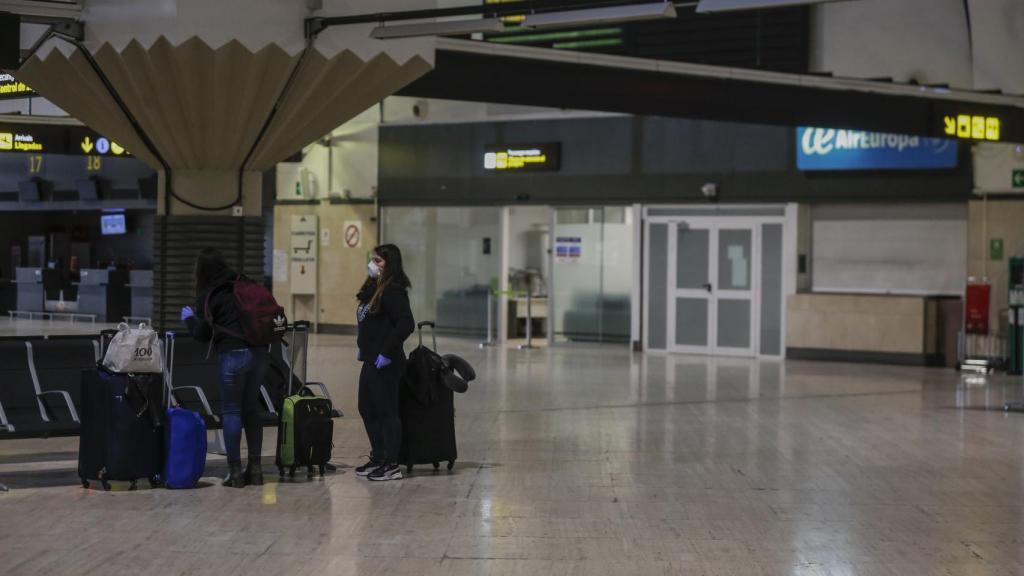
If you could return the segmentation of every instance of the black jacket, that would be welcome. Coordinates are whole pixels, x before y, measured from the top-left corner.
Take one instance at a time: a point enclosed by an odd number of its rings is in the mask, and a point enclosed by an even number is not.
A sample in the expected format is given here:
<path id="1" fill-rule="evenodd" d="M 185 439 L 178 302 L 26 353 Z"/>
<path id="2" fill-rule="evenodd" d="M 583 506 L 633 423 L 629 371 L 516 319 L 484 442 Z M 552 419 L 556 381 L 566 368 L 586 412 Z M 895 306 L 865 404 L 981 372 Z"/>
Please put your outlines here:
<path id="1" fill-rule="evenodd" d="M 404 342 L 415 330 L 415 323 L 409 302 L 408 291 L 403 287 L 391 284 L 384 291 L 377 311 L 368 313 L 358 324 L 358 338 L 357 342 L 361 357 L 364 362 L 375 362 L 378 355 L 383 355 L 393 361 L 405 358 Z M 357 296 L 360 303 L 368 303 L 373 295 L 373 288 L 365 288 Z"/>
<path id="2" fill-rule="evenodd" d="M 212 288 L 200 294 L 193 306 L 194 316 L 187 319 L 186 323 L 189 331 L 193 337 L 202 342 L 209 342 L 212 337 L 214 349 L 219 353 L 248 347 L 245 341 L 229 333 L 242 334 L 236 301 L 230 283 L 237 278 L 237 274 L 230 270 L 226 270 L 215 278 Z M 210 306 L 214 327 L 206 319 L 205 309 L 207 297 L 211 289 L 213 293 L 210 299 Z"/>

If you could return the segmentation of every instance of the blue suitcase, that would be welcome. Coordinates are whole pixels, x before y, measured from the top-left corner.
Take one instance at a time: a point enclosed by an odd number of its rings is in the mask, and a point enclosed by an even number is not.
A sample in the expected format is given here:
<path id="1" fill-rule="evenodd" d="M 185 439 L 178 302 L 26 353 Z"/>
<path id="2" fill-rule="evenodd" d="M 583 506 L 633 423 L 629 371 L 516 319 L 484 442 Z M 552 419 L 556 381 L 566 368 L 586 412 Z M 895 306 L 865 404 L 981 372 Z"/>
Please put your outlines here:
<path id="1" fill-rule="evenodd" d="M 161 480 L 168 489 L 187 489 L 196 487 L 205 470 L 207 447 L 207 430 L 205 422 L 197 412 L 170 405 L 173 400 L 173 378 L 175 333 L 170 331 L 165 334 L 164 351 L 168 407 L 165 415 L 164 464 Z"/>
<path id="2" fill-rule="evenodd" d="M 166 411 L 165 428 L 165 442 L 166 452 L 163 471 L 161 478 L 166 487 L 172 489 L 180 489 L 195 488 L 205 469 L 207 446 L 207 431 L 205 423 L 199 414 L 193 411 L 179 408 L 171 408 Z"/>

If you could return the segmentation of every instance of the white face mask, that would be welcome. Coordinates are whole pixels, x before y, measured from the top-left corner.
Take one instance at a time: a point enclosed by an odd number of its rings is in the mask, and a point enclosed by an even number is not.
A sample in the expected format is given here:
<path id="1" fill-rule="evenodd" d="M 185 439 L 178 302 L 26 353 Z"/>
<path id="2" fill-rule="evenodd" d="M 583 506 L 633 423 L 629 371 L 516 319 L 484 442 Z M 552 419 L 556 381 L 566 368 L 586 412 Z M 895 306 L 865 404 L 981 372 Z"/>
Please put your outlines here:
<path id="1" fill-rule="evenodd" d="M 369 276 L 372 278 L 379 278 L 381 270 L 378 265 L 372 260 L 367 265 Z"/>

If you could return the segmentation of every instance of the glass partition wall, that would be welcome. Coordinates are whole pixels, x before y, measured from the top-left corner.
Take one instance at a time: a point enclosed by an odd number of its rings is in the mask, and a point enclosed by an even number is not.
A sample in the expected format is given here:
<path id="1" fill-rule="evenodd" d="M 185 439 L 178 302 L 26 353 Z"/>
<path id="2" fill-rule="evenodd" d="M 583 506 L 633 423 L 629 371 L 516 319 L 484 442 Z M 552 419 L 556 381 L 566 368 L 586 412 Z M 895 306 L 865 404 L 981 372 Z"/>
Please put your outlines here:
<path id="1" fill-rule="evenodd" d="M 553 299 L 552 313 L 554 342 L 567 342 L 629 343 L 631 336 L 631 304 L 634 274 L 633 259 L 634 226 L 632 208 L 625 206 L 606 206 L 602 207 L 562 207 L 554 209 L 552 263 Z"/>
<path id="2" fill-rule="evenodd" d="M 384 242 L 396 244 L 402 249 L 407 272 L 413 284 L 410 297 L 416 321 L 435 320 L 440 333 L 486 339 L 490 313 L 493 337 L 511 341 L 524 340 L 529 317 L 534 344 L 575 342 L 627 344 L 631 339 L 634 262 L 634 218 L 631 206 L 564 207 L 518 206 L 514 207 L 385 207 L 382 212 L 382 234 Z M 490 290 L 492 295 L 490 312 L 487 297 Z"/>
<path id="3" fill-rule="evenodd" d="M 382 234 L 384 242 L 396 244 L 402 250 L 405 269 L 413 284 L 409 296 L 416 321 L 434 320 L 440 333 L 484 338 L 486 336 L 488 312 L 488 292 L 498 285 L 501 267 L 501 207 L 386 207 L 382 214 Z"/>

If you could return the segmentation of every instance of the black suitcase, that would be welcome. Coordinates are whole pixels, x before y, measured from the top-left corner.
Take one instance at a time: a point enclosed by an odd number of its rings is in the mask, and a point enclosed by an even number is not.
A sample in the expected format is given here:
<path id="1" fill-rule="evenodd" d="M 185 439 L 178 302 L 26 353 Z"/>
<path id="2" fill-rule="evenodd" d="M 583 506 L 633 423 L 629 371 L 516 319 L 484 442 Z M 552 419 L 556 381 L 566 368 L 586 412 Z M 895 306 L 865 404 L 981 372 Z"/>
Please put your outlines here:
<path id="1" fill-rule="evenodd" d="M 422 342 L 422 328 L 429 326 L 433 330 L 434 322 L 421 322 L 417 325 L 421 346 L 412 354 L 400 391 L 400 413 L 402 424 L 402 441 L 398 463 L 405 465 L 407 472 L 411 472 L 415 464 L 432 464 L 435 470 L 440 468 L 440 463 L 446 461 L 448 470 L 452 469 L 457 458 L 457 452 L 454 423 L 454 392 L 444 384 L 440 368 L 435 369 L 436 336 L 433 349 L 424 349 Z M 427 360 L 418 359 L 420 355 Z"/>
<path id="2" fill-rule="evenodd" d="M 163 391 L 162 374 L 146 374 L 130 375 L 113 373 L 101 368 L 82 372 L 81 391 L 81 420 L 78 473 L 84 487 L 90 487 L 90 480 L 99 480 L 105 490 L 110 490 L 110 481 L 131 481 L 131 489 L 135 489 L 137 479 L 148 479 L 152 487 L 159 484 L 158 477 L 162 469 L 163 449 L 161 419 Z"/>

